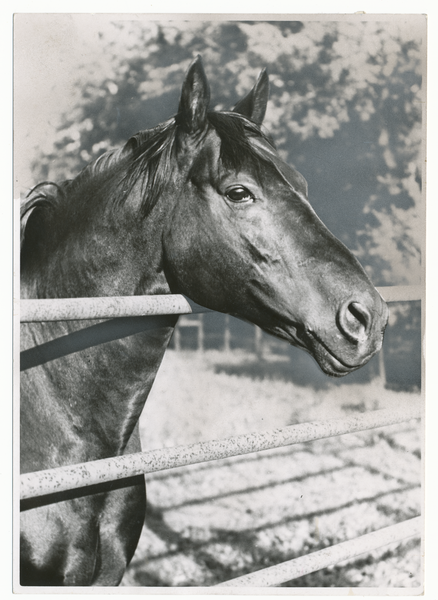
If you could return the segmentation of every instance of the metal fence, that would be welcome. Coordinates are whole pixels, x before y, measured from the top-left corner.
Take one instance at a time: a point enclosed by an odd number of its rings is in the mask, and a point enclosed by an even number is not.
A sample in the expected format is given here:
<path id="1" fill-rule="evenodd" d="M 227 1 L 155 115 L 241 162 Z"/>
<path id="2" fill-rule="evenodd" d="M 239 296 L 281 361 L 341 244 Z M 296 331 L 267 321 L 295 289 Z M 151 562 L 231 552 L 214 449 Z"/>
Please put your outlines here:
<path id="1" fill-rule="evenodd" d="M 418 407 L 397 411 L 379 410 L 345 418 L 311 422 L 263 432 L 245 434 L 225 439 L 138 453 L 21 475 L 21 501 L 44 496 L 47 501 L 56 501 L 57 494 L 69 490 L 86 490 L 89 486 L 182 466 L 221 459 L 365 430 L 373 429 L 421 418 L 421 411 Z M 21 300 L 20 305 L 20 322 L 38 322 L 62 320 L 101 319 L 135 316 L 179 314 L 183 315 L 210 311 L 179 295 L 165 296 L 147 296 L 96 298 L 80 298 L 49 300 Z M 412 519 L 298 558 L 219 584 L 225 587 L 254 587 L 275 586 L 304 575 L 403 539 L 420 535 L 421 527 L 420 516 Z M 394 286 L 377 289 L 387 302 L 422 300 L 421 286 Z"/>

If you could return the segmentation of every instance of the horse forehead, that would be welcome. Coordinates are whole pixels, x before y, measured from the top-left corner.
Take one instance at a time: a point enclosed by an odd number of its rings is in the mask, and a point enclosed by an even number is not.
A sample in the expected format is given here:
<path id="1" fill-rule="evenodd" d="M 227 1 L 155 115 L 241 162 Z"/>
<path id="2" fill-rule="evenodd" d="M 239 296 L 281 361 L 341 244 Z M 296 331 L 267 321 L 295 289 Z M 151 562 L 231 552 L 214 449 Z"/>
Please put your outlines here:
<path id="1" fill-rule="evenodd" d="M 276 150 L 263 137 L 249 136 L 246 141 L 252 146 L 256 156 L 260 159 L 257 164 L 252 165 L 250 159 L 245 165 L 254 168 L 254 178 L 260 181 L 260 177 L 261 173 L 260 166 L 264 163 L 272 166 L 278 174 L 277 183 L 292 189 L 298 196 L 307 199 L 307 182 L 303 176 L 294 168 L 283 161 Z M 202 148 L 195 161 L 192 166 L 192 171 L 208 173 L 208 177 L 211 177 L 220 179 L 225 175 L 229 173 L 230 169 L 224 166 L 220 156 L 222 142 L 220 137 L 213 127 L 205 136 L 201 142 Z"/>
<path id="2" fill-rule="evenodd" d="M 293 167 L 289 165 L 281 159 L 276 150 L 262 138 L 251 138 L 251 144 L 256 147 L 259 153 L 264 157 L 267 162 L 271 163 L 280 175 L 282 180 L 286 183 L 299 195 L 303 195 L 307 198 L 307 182 L 303 175 Z"/>

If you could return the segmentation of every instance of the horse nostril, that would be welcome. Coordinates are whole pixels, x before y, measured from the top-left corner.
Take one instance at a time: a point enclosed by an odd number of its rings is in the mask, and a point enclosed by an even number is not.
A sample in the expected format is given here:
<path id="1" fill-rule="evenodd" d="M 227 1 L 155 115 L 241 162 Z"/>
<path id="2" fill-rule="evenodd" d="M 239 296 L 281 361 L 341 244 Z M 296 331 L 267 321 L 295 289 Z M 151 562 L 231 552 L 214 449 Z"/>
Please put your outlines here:
<path id="1" fill-rule="evenodd" d="M 367 309 L 359 302 L 352 301 L 343 305 L 339 312 L 338 319 L 339 327 L 345 337 L 354 343 L 357 343 L 363 340 L 368 330 L 371 323 L 371 316 Z"/>

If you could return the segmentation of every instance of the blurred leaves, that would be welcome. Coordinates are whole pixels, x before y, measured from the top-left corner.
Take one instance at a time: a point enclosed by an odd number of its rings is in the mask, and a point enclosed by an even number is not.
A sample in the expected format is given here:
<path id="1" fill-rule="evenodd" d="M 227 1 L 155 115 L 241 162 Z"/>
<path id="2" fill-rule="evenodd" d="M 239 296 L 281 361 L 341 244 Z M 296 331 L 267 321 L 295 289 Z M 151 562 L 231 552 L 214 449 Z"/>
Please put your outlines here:
<path id="1" fill-rule="evenodd" d="M 265 121 L 283 158 L 297 167 L 308 180 L 310 200 L 326 225 L 355 252 L 377 285 L 419 283 L 421 236 L 421 120 L 423 100 L 421 74 L 421 32 L 413 30 L 408 21 L 364 22 L 325 21 L 289 22 L 126 21 L 115 21 L 98 33 L 106 57 L 77 70 L 77 88 L 82 91 L 76 110 L 64 116 L 62 125 L 52 142 L 53 151 L 36 156 L 33 166 L 35 182 L 47 179 L 59 180 L 72 177 L 91 160 L 110 148 L 124 143 L 133 133 L 156 125 L 176 112 L 181 84 L 189 62 L 198 53 L 202 55 L 212 90 L 212 108 L 229 109 L 251 88 L 260 70 L 267 66 L 271 84 L 271 99 Z"/>

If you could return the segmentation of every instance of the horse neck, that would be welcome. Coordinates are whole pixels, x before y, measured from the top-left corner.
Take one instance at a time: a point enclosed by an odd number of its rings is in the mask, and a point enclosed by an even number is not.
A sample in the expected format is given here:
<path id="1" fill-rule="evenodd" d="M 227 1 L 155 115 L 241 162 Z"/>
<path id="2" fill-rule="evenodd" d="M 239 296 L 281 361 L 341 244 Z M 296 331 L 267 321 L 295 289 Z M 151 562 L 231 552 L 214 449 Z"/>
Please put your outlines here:
<path id="1" fill-rule="evenodd" d="M 57 390 L 63 389 L 68 396 L 78 398 L 76 409 L 78 415 L 88 415 L 90 420 L 98 424 L 104 444 L 111 445 L 110 453 L 118 454 L 123 451 L 141 412 L 169 341 L 177 318 L 164 316 L 155 323 L 147 318 L 126 322 L 127 331 L 122 322 L 107 322 L 109 327 L 121 328 L 120 337 L 103 346 L 97 344 L 93 337 L 96 327 L 105 327 L 105 323 L 93 324 L 75 321 L 45 324 L 31 324 L 23 327 L 23 349 L 44 344 L 49 340 L 66 339 L 67 345 L 88 328 L 90 340 L 89 347 L 69 354 L 65 369 L 60 369 L 53 360 L 42 366 L 52 381 L 58 381 Z M 143 224 L 126 210 L 118 219 L 115 214 L 110 218 L 100 213 L 100 219 L 70 218 L 69 228 L 60 223 L 59 230 L 64 233 L 33 263 L 35 267 L 32 273 L 25 268 L 22 287 L 22 297 L 47 298 L 108 296 L 169 293 L 170 289 L 162 269 L 161 233 L 164 210 L 153 211 Z M 53 398 L 54 404 L 61 401 Z M 139 327 L 137 333 L 135 327 L 137 322 Z"/>

